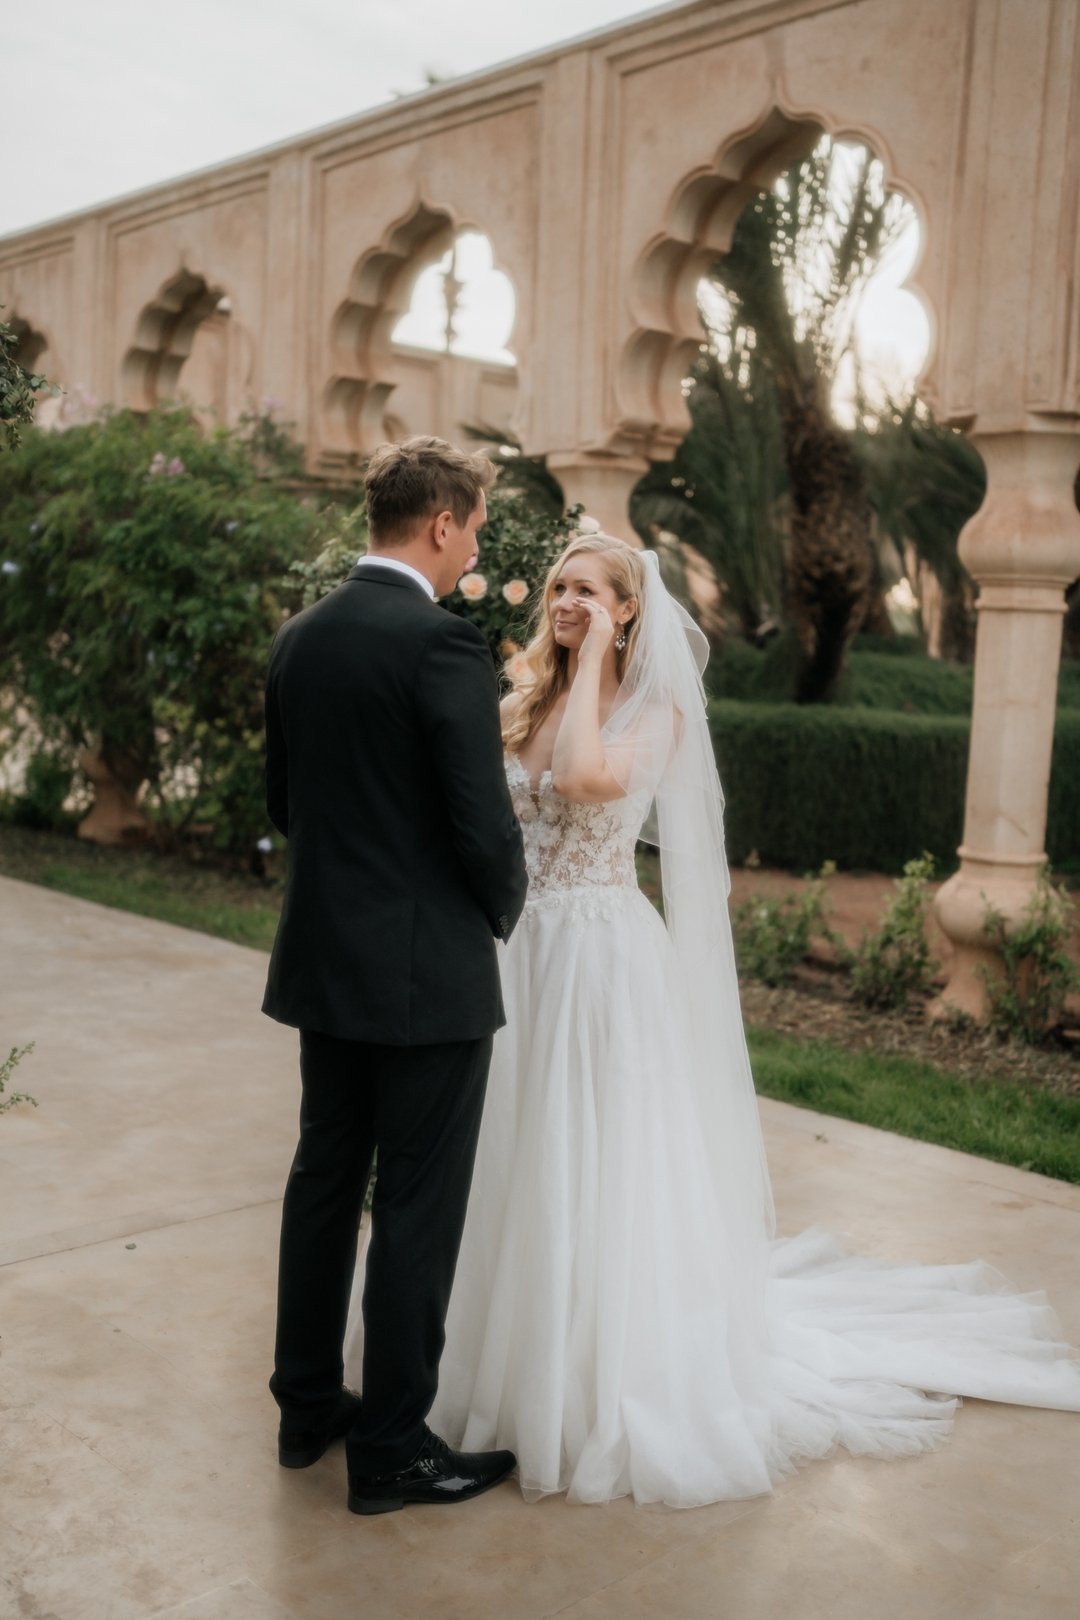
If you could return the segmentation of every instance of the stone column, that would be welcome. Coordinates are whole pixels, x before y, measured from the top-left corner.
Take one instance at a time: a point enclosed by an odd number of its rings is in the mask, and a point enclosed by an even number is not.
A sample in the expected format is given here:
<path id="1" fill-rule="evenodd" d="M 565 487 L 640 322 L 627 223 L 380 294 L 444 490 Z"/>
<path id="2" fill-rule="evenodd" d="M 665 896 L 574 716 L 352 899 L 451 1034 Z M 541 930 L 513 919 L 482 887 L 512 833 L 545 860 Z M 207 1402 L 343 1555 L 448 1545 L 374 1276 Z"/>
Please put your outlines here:
<path id="1" fill-rule="evenodd" d="M 642 458 L 584 451 L 550 453 L 547 459 L 549 469 L 562 485 L 567 505 L 582 504 L 586 514 L 599 522 L 604 531 L 636 545 L 641 544 L 630 523 L 628 512 L 630 494 L 650 465 Z"/>
<path id="2" fill-rule="evenodd" d="M 1045 831 L 1065 588 L 1080 571 L 1080 518 L 1073 497 L 1073 483 L 1080 454 L 1080 437 L 1064 430 L 973 435 L 988 470 L 987 499 L 960 535 L 960 556 L 980 586 L 971 740 L 960 870 L 940 889 L 936 904 L 938 920 L 956 950 L 949 981 L 933 1012 L 958 1009 L 981 1019 L 987 1010 L 983 971 L 992 971 L 996 959 L 983 938 L 988 903 L 1010 920 L 1017 921 L 1028 905 L 1045 852 Z"/>

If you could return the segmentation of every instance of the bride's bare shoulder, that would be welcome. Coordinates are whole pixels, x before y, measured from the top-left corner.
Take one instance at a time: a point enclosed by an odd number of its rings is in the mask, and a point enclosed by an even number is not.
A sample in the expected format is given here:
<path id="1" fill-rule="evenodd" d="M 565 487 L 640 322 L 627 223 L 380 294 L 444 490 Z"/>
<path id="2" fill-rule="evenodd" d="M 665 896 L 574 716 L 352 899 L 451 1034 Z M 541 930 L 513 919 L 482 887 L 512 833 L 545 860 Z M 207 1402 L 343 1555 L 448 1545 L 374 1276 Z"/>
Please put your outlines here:
<path id="1" fill-rule="evenodd" d="M 518 708 L 521 701 L 521 694 L 515 690 L 511 690 L 501 699 L 500 710 L 504 720 L 511 718 Z"/>

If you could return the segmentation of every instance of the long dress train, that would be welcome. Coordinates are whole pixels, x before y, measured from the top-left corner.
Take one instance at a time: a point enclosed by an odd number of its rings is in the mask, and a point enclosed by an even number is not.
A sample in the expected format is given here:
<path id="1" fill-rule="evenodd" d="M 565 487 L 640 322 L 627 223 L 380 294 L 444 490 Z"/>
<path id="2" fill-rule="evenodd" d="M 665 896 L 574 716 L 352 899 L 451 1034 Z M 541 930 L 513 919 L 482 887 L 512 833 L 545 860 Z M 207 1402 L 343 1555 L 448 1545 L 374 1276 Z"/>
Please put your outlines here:
<path id="1" fill-rule="evenodd" d="M 1080 1368 L 1043 1293 L 1019 1294 L 988 1264 L 898 1265 L 846 1255 L 836 1240 L 818 1229 L 769 1242 L 759 1310 L 747 1307 L 746 1255 L 717 1194 L 691 1072 L 685 983 L 666 925 L 637 886 L 634 851 L 646 804 L 635 794 L 599 806 L 570 803 L 555 792 L 548 772 L 535 787 L 514 756 L 506 764 L 530 869 L 530 898 L 501 963 L 508 1022 L 496 1040 L 468 1217 L 450 1310 L 433 1428 L 467 1450 L 509 1445 L 517 1452 L 526 1496 L 565 1490 L 572 1501 L 599 1502 L 621 1495 L 683 1507 L 762 1493 L 794 1466 L 843 1446 L 853 1453 L 894 1458 L 941 1442 L 962 1396 L 1080 1410 Z M 358 1371 L 355 1335 L 349 1365 Z"/>

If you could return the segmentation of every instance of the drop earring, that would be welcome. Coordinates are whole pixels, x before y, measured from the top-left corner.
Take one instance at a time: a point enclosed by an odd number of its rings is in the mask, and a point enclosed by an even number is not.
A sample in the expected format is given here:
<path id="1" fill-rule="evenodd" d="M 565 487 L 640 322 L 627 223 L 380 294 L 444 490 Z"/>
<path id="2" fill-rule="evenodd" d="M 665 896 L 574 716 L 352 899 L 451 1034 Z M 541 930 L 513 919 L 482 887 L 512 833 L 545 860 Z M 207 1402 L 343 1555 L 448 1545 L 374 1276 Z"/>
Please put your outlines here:
<path id="1" fill-rule="evenodd" d="M 625 649 L 627 642 L 626 630 L 621 628 L 615 640 L 614 644 L 617 651 L 621 652 Z"/>

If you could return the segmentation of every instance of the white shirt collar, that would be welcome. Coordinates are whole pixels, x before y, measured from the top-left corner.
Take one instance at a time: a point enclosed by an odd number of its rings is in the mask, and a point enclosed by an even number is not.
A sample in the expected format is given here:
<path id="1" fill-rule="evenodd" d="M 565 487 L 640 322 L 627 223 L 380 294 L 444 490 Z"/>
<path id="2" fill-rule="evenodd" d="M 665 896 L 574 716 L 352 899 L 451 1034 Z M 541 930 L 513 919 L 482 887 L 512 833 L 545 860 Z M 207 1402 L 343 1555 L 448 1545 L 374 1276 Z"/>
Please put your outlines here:
<path id="1" fill-rule="evenodd" d="M 387 568 L 403 573 L 421 585 L 424 590 L 432 601 L 436 600 L 435 590 L 428 578 L 407 563 L 381 554 L 377 555 L 363 554 L 358 559 L 358 566 L 369 564 Z"/>

